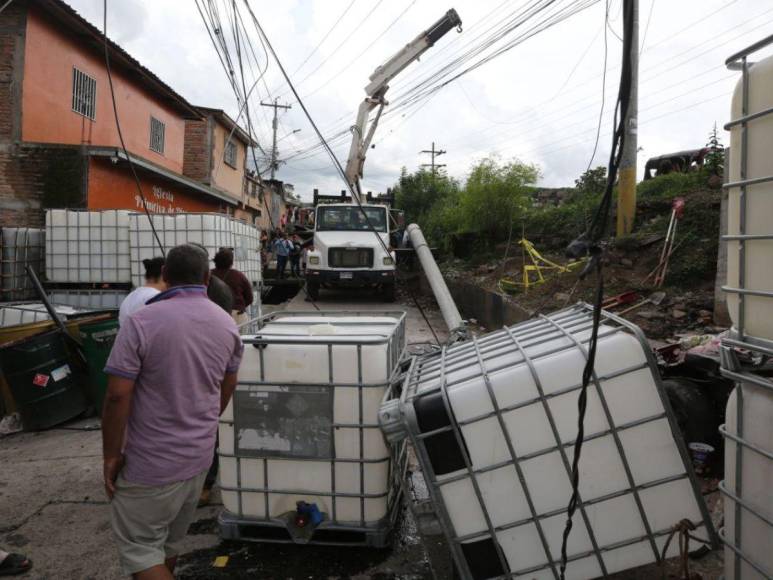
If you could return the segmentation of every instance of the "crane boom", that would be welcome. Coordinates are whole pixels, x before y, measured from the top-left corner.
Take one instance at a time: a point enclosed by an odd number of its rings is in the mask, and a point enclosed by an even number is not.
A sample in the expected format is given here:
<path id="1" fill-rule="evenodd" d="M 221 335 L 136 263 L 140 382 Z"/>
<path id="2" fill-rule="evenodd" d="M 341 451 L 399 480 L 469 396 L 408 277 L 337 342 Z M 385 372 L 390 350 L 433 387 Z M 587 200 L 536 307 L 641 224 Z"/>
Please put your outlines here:
<path id="1" fill-rule="evenodd" d="M 416 60 L 438 40 L 455 27 L 461 32 L 461 20 L 455 9 L 451 9 L 429 28 L 421 33 L 386 62 L 378 67 L 369 78 L 370 83 L 365 87 L 366 97 L 360 105 L 355 124 L 351 127 L 352 139 L 345 174 L 355 196 L 360 200 L 361 194 L 359 181 L 363 174 L 363 167 L 367 150 L 371 142 L 385 105 L 388 104 L 384 96 L 389 87 L 388 83 L 411 63 Z M 378 111 L 368 127 L 368 122 L 371 111 L 378 106 Z"/>

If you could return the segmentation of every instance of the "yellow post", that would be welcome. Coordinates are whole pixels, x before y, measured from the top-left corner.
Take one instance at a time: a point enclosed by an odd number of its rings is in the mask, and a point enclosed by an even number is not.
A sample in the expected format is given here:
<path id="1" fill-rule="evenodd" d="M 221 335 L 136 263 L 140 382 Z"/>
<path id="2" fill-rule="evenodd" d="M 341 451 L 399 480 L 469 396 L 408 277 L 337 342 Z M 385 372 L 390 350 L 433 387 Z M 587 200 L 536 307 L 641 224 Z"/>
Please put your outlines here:
<path id="1" fill-rule="evenodd" d="M 618 200 L 617 223 L 616 233 L 618 237 L 632 233 L 636 211 L 636 166 L 634 165 L 620 169 L 618 188 Z"/>
<path id="2" fill-rule="evenodd" d="M 629 105 L 624 120 L 625 137 L 619 171 L 617 217 L 617 224 L 616 233 L 618 237 L 632 233 L 634 224 L 636 208 L 636 179 L 638 130 L 638 92 L 639 48 L 639 0 L 632 0 L 633 19 L 630 43 L 631 84 Z"/>

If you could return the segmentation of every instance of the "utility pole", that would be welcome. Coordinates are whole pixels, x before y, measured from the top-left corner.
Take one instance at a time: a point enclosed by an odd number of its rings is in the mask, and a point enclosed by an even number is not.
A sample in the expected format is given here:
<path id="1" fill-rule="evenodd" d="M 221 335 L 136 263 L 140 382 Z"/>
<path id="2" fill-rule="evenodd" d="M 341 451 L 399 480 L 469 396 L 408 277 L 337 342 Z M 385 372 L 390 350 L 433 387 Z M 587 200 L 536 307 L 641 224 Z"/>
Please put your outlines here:
<path id="1" fill-rule="evenodd" d="M 271 154 L 271 162 L 270 169 L 271 167 L 270 179 L 274 181 L 276 169 L 278 168 L 277 138 L 278 118 L 278 109 L 290 109 L 291 105 L 278 105 L 278 99 L 275 99 L 273 103 L 268 103 L 260 102 L 261 106 L 272 107 L 274 111 L 272 126 L 273 130 L 273 136 Z"/>
<path id="2" fill-rule="evenodd" d="M 435 158 L 440 156 L 448 152 L 444 150 L 435 150 L 435 143 L 433 140 L 431 150 L 423 150 L 419 153 L 427 154 L 431 155 L 431 164 L 421 164 L 421 167 L 431 167 L 431 172 L 433 176 L 436 174 L 436 168 L 446 167 L 446 164 L 435 164 Z"/>
<path id="3" fill-rule="evenodd" d="M 637 149 L 639 55 L 639 0 L 624 0 L 632 2 L 633 16 L 633 22 L 630 46 L 630 57 L 632 79 L 629 106 L 624 122 L 625 137 L 619 173 L 619 188 L 616 232 L 618 237 L 631 233 L 635 219 L 636 209 L 636 193 Z"/>

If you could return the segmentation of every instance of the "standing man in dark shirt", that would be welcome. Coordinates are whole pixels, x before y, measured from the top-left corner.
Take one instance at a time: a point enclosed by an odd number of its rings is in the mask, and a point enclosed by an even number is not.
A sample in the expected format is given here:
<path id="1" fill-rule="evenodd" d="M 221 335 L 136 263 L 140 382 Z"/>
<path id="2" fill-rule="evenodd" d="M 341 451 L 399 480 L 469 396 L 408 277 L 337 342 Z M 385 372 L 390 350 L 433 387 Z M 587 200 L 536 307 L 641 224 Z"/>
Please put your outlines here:
<path id="1" fill-rule="evenodd" d="M 246 276 L 241 272 L 233 268 L 233 263 L 234 259 L 233 250 L 228 248 L 221 248 L 214 257 L 215 267 L 211 272 L 213 276 L 218 278 L 227 284 L 232 291 L 234 300 L 232 314 L 237 326 L 245 323 L 249 320 L 246 311 L 248 306 L 252 305 L 253 299 L 252 286 Z"/>

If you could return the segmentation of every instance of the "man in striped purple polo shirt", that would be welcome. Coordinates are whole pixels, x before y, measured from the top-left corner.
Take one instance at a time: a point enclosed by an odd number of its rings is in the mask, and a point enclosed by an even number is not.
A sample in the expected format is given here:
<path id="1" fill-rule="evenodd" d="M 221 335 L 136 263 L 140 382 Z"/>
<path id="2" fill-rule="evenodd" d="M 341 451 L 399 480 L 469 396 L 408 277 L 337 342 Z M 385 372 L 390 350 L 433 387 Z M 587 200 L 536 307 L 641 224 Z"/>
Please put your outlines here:
<path id="1" fill-rule="evenodd" d="M 147 306 L 130 315 L 121 328 L 105 368 L 110 380 L 102 420 L 105 489 L 111 500 L 111 518 L 124 572 L 140 580 L 171 579 L 179 546 L 192 520 L 213 454 L 219 415 L 228 403 L 234 390 L 243 346 L 233 319 L 207 297 L 209 266 L 207 252 L 192 244 L 171 248 L 166 257 L 163 278 L 170 288 L 148 301 Z"/>

